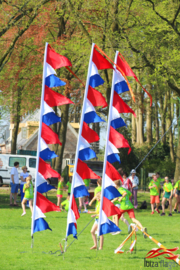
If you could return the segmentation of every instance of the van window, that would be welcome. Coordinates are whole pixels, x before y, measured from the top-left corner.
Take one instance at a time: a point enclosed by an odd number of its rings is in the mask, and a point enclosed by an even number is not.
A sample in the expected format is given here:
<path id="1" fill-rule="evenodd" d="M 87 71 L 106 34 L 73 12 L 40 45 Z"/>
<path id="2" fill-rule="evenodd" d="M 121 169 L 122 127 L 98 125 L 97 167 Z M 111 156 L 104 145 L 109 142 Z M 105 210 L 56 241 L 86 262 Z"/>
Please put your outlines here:
<path id="1" fill-rule="evenodd" d="M 9 165 L 10 167 L 14 167 L 14 162 L 19 162 L 19 167 L 26 166 L 26 158 L 24 157 L 9 157 Z"/>
<path id="2" fill-rule="evenodd" d="M 36 168 L 36 159 L 34 158 L 29 158 L 29 167 L 32 168 Z"/>

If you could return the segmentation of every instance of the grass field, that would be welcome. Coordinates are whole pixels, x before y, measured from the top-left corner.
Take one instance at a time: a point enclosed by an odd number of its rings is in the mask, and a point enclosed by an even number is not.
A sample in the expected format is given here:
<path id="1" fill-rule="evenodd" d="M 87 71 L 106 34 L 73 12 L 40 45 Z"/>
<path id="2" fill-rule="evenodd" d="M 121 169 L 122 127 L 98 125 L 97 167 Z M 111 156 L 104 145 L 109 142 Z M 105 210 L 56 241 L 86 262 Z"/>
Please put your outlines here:
<path id="1" fill-rule="evenodd" d="M 51 251 L 54 252 L 59 250 L 59 244 L 65 236 L 67 217 L 67 213 L 63 212 L 52 212 L 46 214 L 46 219 L 52 231 L 47 230 L 40 232 L 34 233 L 34 247 L 32 251 L 31 246 L 31 239 L 30 235 L 31 219 L 30 209 L 27 209 L 27 214 L 21 218 L 22 208 L 9 207 L 9 188 L 0 188 L 0 244 L 0 269 L 16 269 L 20 270 L 39 269 L 96 269 L 100 270 L 103 269 L 133 269 L 146 269 L 144 266 L 144 259 L 147 253 L 153 248 L 158 247 L 149 239 L 144 239 L 141 232 L 136 233 L 138 235 L 136 253 L 130 254 L 126 254 L 130 246 L 130 239 L 124 247 L 125 254 L 114 254 L 114 250 L 118 247 L 128 234 L 126 225 L 120 221 L 121 234 L 114 236 L 110 234 L 104 236 L 104 249 L 100 251 L 90 250 L 90 248 L 93 244 L 90 232 L 93 222 L 89 225 L 79 237 L 69 248 L 64 256 L 59 256 L 59 252 L 53 255 L 47 254 Z M 173 214 L 172 218 L 167 215 L 162 217 L 156 213 L 151 217 L 150 204 L 148 204 L 148 210 L 135 210 L 136 217 L 142 224 L 148 228 L 148 233 L 163 244 L 166 248 L 172 248 L 180 246 L 180 214 Z M 78 224 L 78 234 L 92 218 L 89 214 L 81 214 Z M 138 202 L 139 206 L 143 200 L 149 201 L 149 193 L 138 192 Z M 50 191 L 48 197 L 51 201 L 56 202 L 56 193 Z M 162 260 L 169 263 L 170 262 L 161 256 L 152 260 L 159 263 Z M 174 267 L 170 266 L 167 267 L 158 266 L 158 269 L 178 269 L 178 266 Z M 68 240 L 69 245 L 73 239 L 72 235 Z M 125 216 L 129 221 L 129 218 L 126 214 Z M 148 269 L 155 269 L 152 267 L 148 267 Z"/>

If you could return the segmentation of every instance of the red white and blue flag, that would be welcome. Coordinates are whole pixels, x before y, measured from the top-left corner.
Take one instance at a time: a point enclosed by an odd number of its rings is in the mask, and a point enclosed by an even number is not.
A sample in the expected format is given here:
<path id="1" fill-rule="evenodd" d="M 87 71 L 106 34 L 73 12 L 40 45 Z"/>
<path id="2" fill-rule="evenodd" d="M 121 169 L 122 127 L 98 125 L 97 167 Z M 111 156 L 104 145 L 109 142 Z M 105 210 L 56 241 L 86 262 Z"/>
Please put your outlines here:
<path id="1" fill-rule="evenodd" d="M 57 157 L 56 153 L 50 150 L 48 144 L 62 144 L 59 140 L 58 135 L 52 130 L 50 126 L 55 123 L 61 122 L 61 117 L 57 116 L 51 107 L 74 103 L 70 99 L 52 90 L 52 88 L 66 85 L 66 83 L 60 80 L 56 75 L 55 69 L 59 68 L 64 67 L 72 66 L 71 62 L 65 57 L 56 53 L 50 46 L 47 42 L 45 48 L 45 49 L 43 71 L 42 90 L 40 112 L 39 134 L 38 137 L 37 160 L 36 169 L 35 185 L 34 198 L 34 204 L 32 220 L 31 233 L 32 237 L 35 232 L 50 229 L 48 224 L 45 220 L 45 213 L 52 211 L 60 211 L 60 208 L 51 202 L 46 198 L 42 194 L 53 188 L 50 184 L 49 186 L 47 179 L 53 177 L 59 178 L 60 174 L 53 170 L 50 165 L 46 161 Z"/>
<path id="2" fill-rule="evenodd" d="M 75 159 L 74 172 L 72 181 L 70 202 L 70 206 L 68 214 L 66 237 L 68 237 L 71 233 L 75 237 L 77 237 L 77 223 L 76 221 L 77 219 L 72 206 L 72 199 L 89 195 L 84 183 L 83 179 L 96 179 L 101 178 L 91 170 L 84 161 L 97 157 L 93 149 L 91 149 L 91 143 L 99 141 L 100 138 L 96 132 L 90 128 L 88 124 L 99 122 L 105 122 L 96 112 L 95 106 L 107 107 L 108 104 L 103 96 L 96 88 L 104 83 L 104 82 L 99 74 L 99 70 L 106 69 L 114 69 L 111 63 L 99 53 L 95 47 L 95 44 L 93 44 L 90 58 L 87 78 L 85 90 L 84 97 L 78 140 Z"/>
<path id="3" fill-rule="evenodd" d="M 120 113 L 131 113 L 135 116 L 134 112 L 123 100 L 119 95 L 129 90 L 127 83 L 122 74 L 117 70 L 116 65 L 114 65 L 112 84 L 111 91 L 111 95 L 109 107 L 109 115 L 107 131 L 106 142 L 105 154 L 104 159 L 104 165 L 103 169 L 101 198 L 100 211 L 98 225 L 98 235 L 100 235 L 115 231 L 121 230 L 116 226 L 111 227 L 111 223 L 107 223 L 107 216 L 105 212 L 111 207 L 106 206 L 110 204 L 110 200 L 121 196 L 115 186 L 113 181 L 117 180 L 121 180 L 123 183 L 123 180 L 121 176 L 112 164 L 112 163 L 117 162 L 121 163 L 118 148 L 128 148 L 128 155 L 131 151 L 131 148 L 127 141 L 122 134 L 115 130 L 126 125 L 123 119 L 121 118 Z M 119 210 L 114 204 L 111 208 L 111 210 L 116 208 L 116 214 L 119 214 Z M 115 64 L 117 63 L 117 58 L 118 52 L 116 52 L 115 60 Z M 112 215 L 112 212 L 110 211 L 109 215 Z"/>

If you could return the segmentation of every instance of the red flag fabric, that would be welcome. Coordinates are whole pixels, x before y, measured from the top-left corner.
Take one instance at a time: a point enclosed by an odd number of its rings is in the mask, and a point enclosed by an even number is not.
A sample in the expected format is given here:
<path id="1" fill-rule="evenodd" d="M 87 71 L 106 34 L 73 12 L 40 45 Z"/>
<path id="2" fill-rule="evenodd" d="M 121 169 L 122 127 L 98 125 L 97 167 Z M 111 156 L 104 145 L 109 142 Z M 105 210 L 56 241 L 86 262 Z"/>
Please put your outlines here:
<path id="1" fill-rule="evenodd" d="M 129 154 L 131 152 L 131 148 L 128 142 L 124 137 L 123 135 L 118 132 L 112 127 L 110 127 L 110 130 L 109 141 L 117 147 L 115 148 L 129 148 L 128 153 Z"/>
<path id="2" fill-rule="evenodd" d="M 106 174 L 110 179 L 114 181 L 117 180 L 121 180 L 122 184 L 123 183 L 123 179 L 121 175 L 119 173 L 114 167 L 112 164 L 107 161 L 106 166 Z"/>
<path id="3" fill-rule="evenodd" d="M 57 134 L 54 132 L 53 132 L 51 128 L 44 123 L 42 121 L 42 125 L 41 136 L 47 144 L 57 144 L 62 145 L 62 144 L 59 139 Z"/>
<path id="4" fill-rule="evenodd" d="M 102 209 L 105 213 L 107 217 L 109 217 L 115 215 L 121 215 L 121 213 L 118 207 L 117 207 L 109 200 L 105 197 L 103 197 L 103 204 Z"/>
<path id="5" fill-rule="evenodd" d="M 113 67 L 111 63 L 94 48 L 92 61 L 94 62 L 98 70 L 105 69 L 113 69 Z"/>
<path id="6" fill-rule="evenodd" d="M 118 54 L 117 60 L 117 64 L 122 70 L 126 76 L 130 76 L 136 78 L 134 79 L 138 80 L 136 76 L 128 64 L 125 60 L 126 59 L 122 60 L 120 56 Z"/>
<path id="7" fill-rule="evenodd" d="M 39 167 L 38 172 L 42 174 L 45 179 L 53 177 L 55 177 L 59 178 L 60 176 L 60 174 L 51 168 L 50 164 L 46 163 L 45 161 L 40 158 L 39 159 Z"/>
<path id="8" fill-rule="evenodd" d="M 129 107 L 117 93 L 118 92 L 114 91 L 113 106 L 114 107 L 118 110 L 119 113 L 132 113 L 136 118 L 136 115 L 134 111 Z"/>
<path id="9" fill-rule="evenodd" d="M 76 220 L 80 218 L 79 211 L 77 206 L 76 201 L 74 197 L 74 195 L 73 195 L 71 208 L 73 211 L 75 215 Z"/>
<path id="10" fill-rule="evenodd" d="M 62 68 L 60 67 L 72 66 L 72 65 L 68 58 L 66 58 L 66 57 L 59 54 L 54 51 L 50 45 L 48 45 L 47 52 L 47 58 L 46 60 L 48 64 L 49 64 L 55 69 Z"/>
<path id="11" fill-rule="evenodd" d="M 98 139 L 100 139 L 98 135 L 95 131 L 90 128 L 89 127 L 87 123 L 83 122 L 82 135 L 82 137 L 88 141 L 90 143 L 95 142 L 100 140 Z"/>
<path id="12" fill-rule="evenodd" d="M 43 213 L 45 213 L 53 211 L 60 211 L 60 210 L 59 206 L 56 205 L 50 201 L 44 196 L 41 193 L 37 192 L 36 205 L 37 206 L 40 208 Z"/>
<path id="13" fill-rule="evenodd" d="M 105 98 L 104 97 L 99 91 L 95 89 L 90 86 L 89 86 L 88 90 L 88 94 L 87 96 L 88 100 L 92 103 L 93 106 L 102 106 L 104 108 L 108 106 L 108 105 Z"/>
<path id="14" fill-rule="evenodd" d="M 52 89 L 45 85 L 44 101 L 51 107 L 64 105 L 67 104 L 74 104 L 71 100 L 64 96 L 52 90 Z"/>
<path id="15" fill-rule="evenodd" d="M 121 59 L 121 58 L 118 54 L 117 60 L 117 64 L 124 73 L 127 76 L 131 76 L 135 78 L 135 79 L 140 85 L 147 94 L 149 96 L 150 100 L 150 107 L 152 104 L 152 97 L 150 93 L 144 88 L 134 73 L 128 64 L 123 57 L 123 59 Z"/>
<path id="16" fill-rule="evenodd" d="M 86 179 L 100 179 L 101 177 L 95 174 L 88 166 L 88 165 L 79 159 L 78 158 L 77 171 L 77 172 L 79 175 L 83 180 Z"/>

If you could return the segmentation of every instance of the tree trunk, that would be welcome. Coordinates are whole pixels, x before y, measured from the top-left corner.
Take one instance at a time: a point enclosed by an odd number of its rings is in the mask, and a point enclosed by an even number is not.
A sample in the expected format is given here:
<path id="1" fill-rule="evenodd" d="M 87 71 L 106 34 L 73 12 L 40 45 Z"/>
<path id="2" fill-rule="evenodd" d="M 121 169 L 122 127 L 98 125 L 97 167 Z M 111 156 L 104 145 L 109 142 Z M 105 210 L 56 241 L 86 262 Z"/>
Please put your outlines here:
<path id="1" fill-rule="evenodd" d="M 14 111 L 12 112 L 14 113 L 13 117 L 13 121 L 14 127 L 12 130 L 12 134 L 11 149 L 11 154 L 16 154 L 17 142 L 18 131 L 19 127 L 21 111 L 21 101 L 22 93 L 22 89 L 23 88 L 19 87 L 17 89 L 17 99 L 13 107 Z"/>
<path id="2" fill-rule="evenodd" d="M 169 129 L 169 127 L 170 127 L 172 123 L 171 110 L 171 99 L 170 101 L 171 93 L 169 89 L 167 92 L 167 131 L 168 129 L 170 130 L 168 131 L 169 141 L 170 153 L 171 161 L 174 162 L 174 154 L 173 139 L 172 127 Z"/>
<path id="3" fill-rule="evenodd" d="M 61 121 L 59 129 L 58 134 L 60 141 L 62 144 L 62 146 L 58 145 L 57 146 L 56 153 L 58 156 L 55 160 L 55 164 L 54 169 L 60 173 L 61 175 L 62 165 L 62 164 L 64 149 L 66 141 L 66 136 L 69 112 L 69 105 L 70 104 L 61 106 Z"/>
<path id="4" fill-rule="evenodd" d="M 146 142 L 149 144 L 153 143 L 152 142 L 152 107 L 150 107 L 149 103 L 147 104 L 146 117 L 147 133 L 147 138 Z"/>
<path id="5" fill-rule="evenodd" d="M 174 177 L 175 182 L 179 180 L 180 178 L 180 134 L 178 137 L 178 144 L 176 156 L 176 165 Z M 179 127 L 179 135 L 180 133 L 180 125 Z"/>
<path id="6" fill-rule="evenodd" d="M 133 114 L 132 117 L 132 143 L 133 145 L 136 141 L 136 120 Z"/>
<path id="7" fill-rule="evenodd" d="M 156 143 L 159 139 L 159 125 L 158 110 L 158 104 L 157 97 L 156 93 L 154 99 L 155 105 L 155 113 L 154 118 L 155 116 L 155 122 L 156 136 L 155 135 L 156 139 Z"/>
<path id="8" fill-rule="evenodd" d="M 138 101 L 137 118 L 137 140 L 136 138 L 137 144 L 142 145 L 144 141 L 143 130 L 143 115 L 142 108 L 143 98 L 143 94 L 141 92 L 141 87 L 138 83 L 137 89 L 138 97 Z"/>
<path id="9" fill-rule="evenodd" d="M 159 97 L 161 112 L 160 111 L 161 117 L 161 136 L 165 133 L 166 129 L 166 119 L 167 103 L 167 92 L 165 92 L 164 100 L 163 102 L 163 97 L 161 93 L 160 93 Z M 165 144 L 166 144 L 166 134 L 162 139 L 162 143 Z"/>

